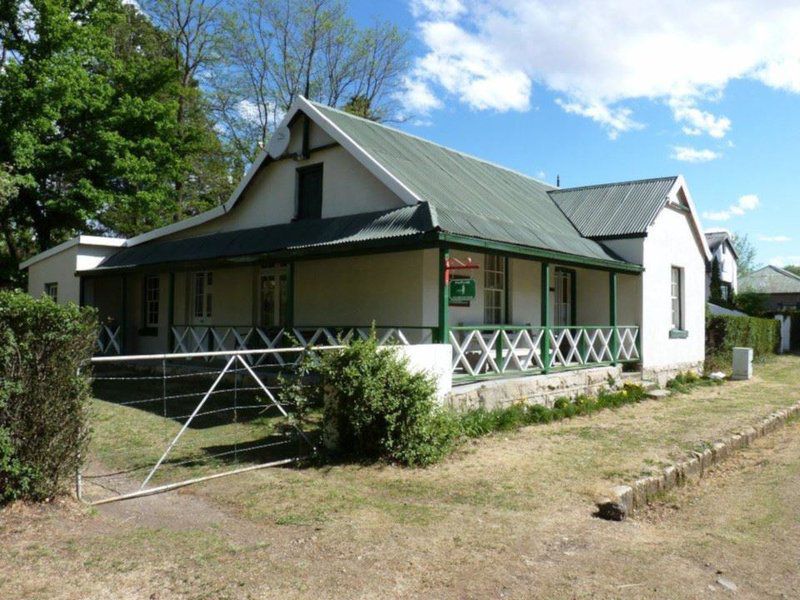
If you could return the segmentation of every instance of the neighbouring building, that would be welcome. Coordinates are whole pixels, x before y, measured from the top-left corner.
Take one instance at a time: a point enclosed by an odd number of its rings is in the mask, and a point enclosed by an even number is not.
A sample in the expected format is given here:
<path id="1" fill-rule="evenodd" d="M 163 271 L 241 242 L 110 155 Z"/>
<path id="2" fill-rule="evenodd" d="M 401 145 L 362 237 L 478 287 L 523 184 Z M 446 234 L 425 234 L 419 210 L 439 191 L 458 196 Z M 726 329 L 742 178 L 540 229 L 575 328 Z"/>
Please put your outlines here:
<path id="1" fill-rule="evenodd" d="M 756 292 L 765 296 L 765 309 L 769 312 L 782 312 L 800 310 L 800 276 L 776 266 L 768 265 L 757 270 L 741 278 L 740 287 L 741 291 Z"/>
<path id="2" fill-rule="evenodd" d="M 718 265 L 721 284 L 720 289 L 722 301 L 730 301 L 738 290 L 738 271 L 737 264 L 738 256 L 732 242 L 732 234 L 726 230 L 706 230 L 705 236 L 712 258 L 708 265 L 707 280 L 707 297 L 711 297 L 711 280 L 714 261 Z"/>
<path id="3" fill-rule="evenodd" d="M 30 294 L 41 295 L 58 286 L 58 301 L 77 301 L 97 307 L 103 323 L 101 352 L 154 353 L 281 346 L 293 338 L 304 344 L 327 342 L 342 334 L 363 334 L 374 322 L 381 339 L 409 345 L 435 343 L 451 348 L 453 382 L 604 367 L 617 374 L 622 364 L 660 374 L 700 367 L 704 359 L 706 271 L 711 255 L 685 180 L 680 176 L 562 189 L 417 137 L 298 98 L 269 143 L 224 206 L 124 241 L 81 237 L 27 260 Z"/>

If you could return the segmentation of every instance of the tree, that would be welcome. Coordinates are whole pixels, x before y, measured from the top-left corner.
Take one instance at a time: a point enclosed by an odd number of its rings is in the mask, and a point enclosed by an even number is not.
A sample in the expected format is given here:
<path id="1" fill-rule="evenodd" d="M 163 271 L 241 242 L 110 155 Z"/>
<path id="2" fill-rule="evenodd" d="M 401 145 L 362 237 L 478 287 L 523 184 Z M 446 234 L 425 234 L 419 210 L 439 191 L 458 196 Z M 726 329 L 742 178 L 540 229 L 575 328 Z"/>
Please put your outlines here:
<path id="1" fill-rule="evenodd" d="M 710 280 L 710 289 L 709 300 L 715 304 L 719 304 L 723 301 L 722 290 L 722 284 L 719 260 L 715 256 L 712 261 Z"/>
<path id="2" fill-rule="evenodd" d="M 223 66 L 223 36 L 222 24 L 226 16 L 223 0 L 143 0 L 142 7 L 166 42 L 163 46 L 173 63 L 179 81 L 175 91 L 177 102 L 174 113 L 179 145 L 183 149 L 177 171 L 173 176 L 177 210 L 175 220 L 194 214 L 226 199 L 232 187 L 231 170 L 238 176 L 242 166 L 231 169 L 232 155 L 224 149 L 214 129 L 209 105 L 200 84 L 202 80 L 210 80 L 213 70 Z"/>
<path id="3" fill-rule="evenodd" d="M 800 265 L 788 265 L 784 267 L 784 269 L 796 275 L 800 276 Z"/>
<path id="4" fill-rule="evenodd" d="M 229 61 L 228 67 L 213 85 L 216 112 L 229 140 L 247 161 L 252 160 L 258 147 L 266 144 L 272 131 L 297 96 L 301 94 L 330 106 L 349 107 L 355 114 L 382 121 L 392 113 L 393 95 L 408 64 L 407 36 L 394 25 L 379 22 L 369 27 L 360 27 L 347 15 L 346 4 L 337 0 L 239 0 L 237 12 L 228 18 L 225 54 Z"/>
<path id="5" fill-rule="evenodd" d="M 740 276 L 746 275 L 758 269 L 756 259 L 757 252 L 754 246 L 746 234 L 740 233 L 734 233 L 731 240 L 737 255 L 737 269 Z"/>
<path id="6" fill-rule="evenodd" d="M 213 154 L 219 146 L 210 121 L 202 113 L 194 117 L 198 134 L 192 139 L 175 123 L 181 83 L 168 40 L 133 5 L 122 5 L 120 0 L 15 0 L 0 4 L 0 47 L 7 60 L 0 77 L 0 160 L 13 166 L 18 192 L 10 209 L 18 231 L 30 230 L 37 249 L 41 251 L 80 231 L 114 232 L 129 236 L 170 222 L 190 212 L 204 209 L 224 197 L 231 184 L 229 174 L 225 172 L 222 186 L 209 183 L 204 178 L 215 170 L 207 167 L 197 149 L 207 144 Z M 195 208 L 176 195 L 176 181 L 191 181 L 198 180 Z M 196 177 L 185 164 L 195 164 Z"/>

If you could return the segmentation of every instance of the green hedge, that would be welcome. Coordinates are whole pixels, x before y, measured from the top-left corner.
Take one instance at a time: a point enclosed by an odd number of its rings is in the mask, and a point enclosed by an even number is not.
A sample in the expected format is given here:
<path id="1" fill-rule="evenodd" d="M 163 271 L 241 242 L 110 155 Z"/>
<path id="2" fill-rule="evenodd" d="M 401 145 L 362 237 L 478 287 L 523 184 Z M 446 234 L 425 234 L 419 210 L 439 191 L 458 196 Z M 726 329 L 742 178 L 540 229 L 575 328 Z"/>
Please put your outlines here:
<path id="1" fill-rule="evenodd" d="M 79 374 L 79 367 L 93 352 L 97 330 L 95 312 L 91 309 L 81 309 L 74 305 L 58 305 L 48 298 L 34 299 L 23 292 L 0 292 L 0 363 L 2 375 L 0 379 L 0 504 L 17 499 L 44 500 L 62 492 L 73 478 L 88 437 L 87 421 L 90 393 L 89 369 Z"/>
<path id="2" fill-rule="evenodd" d="M 733 347 L 749 347 L 753 349 L 754 357 L 761 359 L 776 352 L 780 338 L 778 321 L 770 319 L 740 316 L 722 315 L 708 315 L 706 329 L 706 352 L 708 356 L 726 359 L 732 354 Z"/>

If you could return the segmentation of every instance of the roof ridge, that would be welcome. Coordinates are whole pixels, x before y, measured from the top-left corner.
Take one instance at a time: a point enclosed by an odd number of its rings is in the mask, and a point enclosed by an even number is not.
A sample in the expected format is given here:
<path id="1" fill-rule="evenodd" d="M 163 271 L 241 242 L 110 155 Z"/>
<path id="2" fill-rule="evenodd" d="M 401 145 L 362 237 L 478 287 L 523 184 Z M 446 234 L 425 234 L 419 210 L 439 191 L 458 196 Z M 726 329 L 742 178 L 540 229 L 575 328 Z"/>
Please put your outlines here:
<path id="1" fill-rule="evenodd" d="M 551 184 L 511 168 L 465 152 L 461 151 L 417 135 L 356 115 L 347 112 L 315 101 L 306 99 L 310 103 L 319 109 L 329 110 L 353 119 L 362 121 L 368 124 L 382 128 L 445 150 L 469 159 L 477 161 L 533 181 L 548 188 L 545 192 L 549 192 L 558 189 Z"/>
<path id="2" fill-rule="evenodd" d="M 796 275 L 796 274 L 781 267 L 780 267 L 773 265 L 766 265 L 769 267 L 777 271 L 782 274 L 790 277 L 799 281 L 800 281 L 800 276 Z"/>
<path id="3" fill-rule="evenodd" d="M 587 189 L 592 189 L 606 187 L 622 186 L 625 185 L 647 183 L 658 181 L 677 180 L 679 176 L 675 175 L 673 176 L 667 176 L 641 179 L 637 179 L 618 182 L 614 182 L 581 186 L 564 188 L 556 188 L 548 191 L 548 193 L 556 193 L 569 191 L 572 192 Z"/>

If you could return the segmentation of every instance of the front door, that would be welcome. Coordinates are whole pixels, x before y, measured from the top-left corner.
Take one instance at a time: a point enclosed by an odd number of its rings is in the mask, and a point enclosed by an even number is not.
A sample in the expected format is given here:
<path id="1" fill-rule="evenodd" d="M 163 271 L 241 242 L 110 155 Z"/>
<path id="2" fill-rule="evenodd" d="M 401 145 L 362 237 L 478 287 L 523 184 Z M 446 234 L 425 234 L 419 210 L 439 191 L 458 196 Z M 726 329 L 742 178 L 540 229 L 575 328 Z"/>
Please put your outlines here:
<path id="1" fill-rule="evenodd" d="M 574 325 L 575 304 L 574 306 L 575 273 L 571 270 L 561 269 L 555 269 L 554 285 L 555 289 L 553 307 L 554 312 L 553 319 L 553 325 L 557 327 L 562 327 Z"/>
<path id="2" fill-rule="evenodd" d="M 288 284 L 287 269 L 283 267 L 262 270 L 260 282 L 260 314 L 261 326 L 265 328 L 282 328 L 286 323 L 288 292 Z"/>

